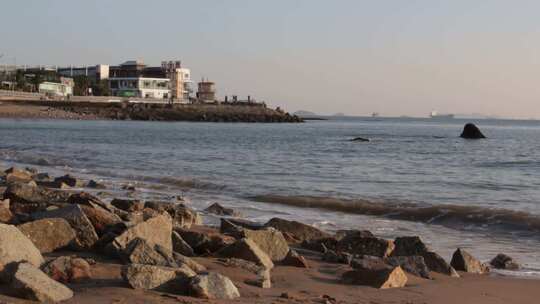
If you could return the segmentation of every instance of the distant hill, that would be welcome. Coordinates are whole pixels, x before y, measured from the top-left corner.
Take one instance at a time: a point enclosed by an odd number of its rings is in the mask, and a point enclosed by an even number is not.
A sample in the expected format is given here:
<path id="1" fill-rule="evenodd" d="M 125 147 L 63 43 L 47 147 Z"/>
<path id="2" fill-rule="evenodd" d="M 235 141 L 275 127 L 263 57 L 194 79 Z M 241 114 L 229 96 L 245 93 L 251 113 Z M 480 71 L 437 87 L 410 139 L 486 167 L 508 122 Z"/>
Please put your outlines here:
<path id="1" fill-rule="evenodd" d="M 317 114 L 313 112 L 302 110 L 300 110 L 293 113 L 293 114 L 301 117 L 304 116 L 316 116 Z"/>

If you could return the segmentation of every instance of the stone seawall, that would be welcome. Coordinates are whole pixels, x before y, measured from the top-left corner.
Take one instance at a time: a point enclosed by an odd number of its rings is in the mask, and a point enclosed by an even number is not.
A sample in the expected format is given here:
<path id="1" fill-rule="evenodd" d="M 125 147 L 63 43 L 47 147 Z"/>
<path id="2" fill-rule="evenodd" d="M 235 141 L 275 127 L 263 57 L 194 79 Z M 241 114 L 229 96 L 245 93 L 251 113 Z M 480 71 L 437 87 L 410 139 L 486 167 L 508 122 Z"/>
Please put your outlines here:
<path id="1" fill-rule="evenodd" d="M 42 101 L 28 100 L 26 101 L 11 101 L 11 103 L 21 106 L 34 106 L 47 107 L 51 109 L 59 110 L 82 117 L 93 117 L 99 119 L 126 120 L 161 121 L 188 121 L 211 122 L 263 122 L 267 123 L 286 122 L 291 123 L 304 122 L 301 118 L 297 116 L 277 110 L 267 108 L 263 105 L 259 104 L 192 104 L 188 105 L 182 104 L 129 103 L 125 102 L 119 103 L 89 102 L 51 101 Z"/>

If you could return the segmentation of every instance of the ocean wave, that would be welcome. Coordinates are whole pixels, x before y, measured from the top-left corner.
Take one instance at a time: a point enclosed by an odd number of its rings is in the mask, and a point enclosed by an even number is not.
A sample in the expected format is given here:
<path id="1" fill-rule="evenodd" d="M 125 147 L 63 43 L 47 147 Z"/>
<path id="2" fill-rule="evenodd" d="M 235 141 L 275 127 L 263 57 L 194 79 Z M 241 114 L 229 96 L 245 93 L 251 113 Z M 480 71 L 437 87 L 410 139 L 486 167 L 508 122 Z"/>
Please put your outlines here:
<path id="1" fill-rule="evenodd" d="M 303 208 L 315 208 L 347 213 L 386 217 L 387 218 L 436 224 L 460 228 L 465 224 L 483 227 L 499 227 L 507 229 L 531 232 L 540 232 L 540 216 L 521 211 L 516 211 L 504 209 L 489 208 L 478 206 L 450 205 L 427 205 L 405 202 L 379 201 L 359 199 L 355 200 L 326 197 L 302 196 L 263 195 L 252 197 L 252 199 L 260 202 L 280 204 Z"/>
<path id="2" fill-rule="evenodd" d="M 486 168 L 536 168 L 540 167 L 540 161 L 534 160 L 516 160 L 514 161 L 503 161 L 487 162 L 483 162 L 476 165 L 477 167 Z"/>
<path id="3" fill-rule="evenodd" d="M 31 153 L 29 152 L 22 152 L 9 149 L 0 149 L 0 160 L 7 162 L 11 162 L 25 164 L 29 165 L 44 166 L 66 166 L 67 164 L 63 159 L 56 157 L 48 155 Z"/>
<path id="4" fill-rule="evenodd" d="M 208 182 L 193 178 L 189 178 L 166 176 L 159 177 L 153 176 L 132 174 L 107 170 L 102 170 L 98 169 L 96 170 L 92 170 L 92 173 L 100 175 L 120 179 L 124 179 L 135 182 L 152 183 L 155 185 L 146 185 L 147 188 L 158 189 L 162 189 L 166 186 L 171 186 L 183 189 L 219 190 L 223 190 L 227 186 Z"/>

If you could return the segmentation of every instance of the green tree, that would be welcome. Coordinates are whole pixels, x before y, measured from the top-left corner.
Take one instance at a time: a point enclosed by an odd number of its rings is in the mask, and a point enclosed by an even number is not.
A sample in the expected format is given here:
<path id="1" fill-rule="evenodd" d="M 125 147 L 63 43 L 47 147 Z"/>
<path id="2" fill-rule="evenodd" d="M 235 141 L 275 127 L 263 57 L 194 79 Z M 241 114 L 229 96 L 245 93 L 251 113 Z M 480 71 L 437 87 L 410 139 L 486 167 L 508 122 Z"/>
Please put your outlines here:
<path id="1" fill-rule="evenodd" d="M 108 80 L 100 80 L 93 84 L 92 85 L 92 90 L 94 95 L 97 96 L 110 96 L 110 89 Z"/>
<path id="2" fill-rule="evenodd" d="M 87 76 L 83 75 L 79 75 L 81 76 L 75 76 L 74 79 L 74 87 L 73 91 L 74 95 L 81 96 L 85 96 L 87 95 L 88 89 L 90 86 L 90 82 Z"/>

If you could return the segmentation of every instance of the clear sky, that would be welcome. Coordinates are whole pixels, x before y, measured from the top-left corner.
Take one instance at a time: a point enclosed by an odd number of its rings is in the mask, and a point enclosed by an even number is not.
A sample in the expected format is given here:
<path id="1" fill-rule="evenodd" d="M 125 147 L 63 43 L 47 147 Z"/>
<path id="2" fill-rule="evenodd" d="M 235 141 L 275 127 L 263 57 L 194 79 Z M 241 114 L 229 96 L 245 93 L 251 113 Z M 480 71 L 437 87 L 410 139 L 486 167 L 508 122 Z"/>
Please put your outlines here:
<path id="1" fill-rule="evenodd" d="M 327 114 L 339 112 L 355 115 L 379 112 L 383 115 L 406 115 L 425 116 L 432 110 L 445 113 L 481 114 L 523 118 L 540 117 L 540 1 L 476 0 L 353 0 L 349 1 L 287 0 L 258 1 L 252 0 L 140 1 L 136 0 L 92 1 L 64 0 L 4 0 L 0 9 L 0 53 L 5 54 L 0 64 L 13 63 L 16 57 L 17 64 L 79 65 L 103 63 L 116 64 L 131 59 L 142 59 L 145 63 L 158 65 L 161 60 L 180 59 L 184 66 L 191 68 L 195 78 L 206 77 L 217 82 L 219 94 L 251 95 L 272 105 L 285 107 L 289 112 L 301 109 Z"/>

